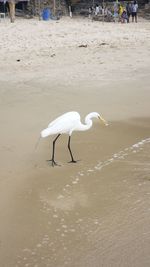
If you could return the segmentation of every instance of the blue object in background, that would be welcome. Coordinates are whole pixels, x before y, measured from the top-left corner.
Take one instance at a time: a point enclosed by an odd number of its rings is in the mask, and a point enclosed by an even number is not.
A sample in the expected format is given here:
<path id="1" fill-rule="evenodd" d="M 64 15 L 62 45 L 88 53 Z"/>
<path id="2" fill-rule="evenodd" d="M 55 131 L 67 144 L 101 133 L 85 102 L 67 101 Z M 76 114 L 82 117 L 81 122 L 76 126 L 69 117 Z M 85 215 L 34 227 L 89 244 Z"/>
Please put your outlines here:
<path id="1" fill-rule="evenodd" d="M 51 12 L 49 8 L 45 8 L 43 11 L 42 16 L 43 20 L 45 20 L 45 21 L 49 20 L 51 16 Z"/>

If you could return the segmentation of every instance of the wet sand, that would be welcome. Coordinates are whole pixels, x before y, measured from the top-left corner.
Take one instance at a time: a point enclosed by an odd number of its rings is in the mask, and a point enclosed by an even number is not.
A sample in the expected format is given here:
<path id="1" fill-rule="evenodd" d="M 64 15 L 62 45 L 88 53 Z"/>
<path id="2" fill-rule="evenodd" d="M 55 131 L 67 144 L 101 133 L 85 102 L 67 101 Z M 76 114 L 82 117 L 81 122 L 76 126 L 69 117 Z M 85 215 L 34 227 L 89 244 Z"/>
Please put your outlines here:
<path id="1" fill-rule="evenodd" d="M 150 184 L 150 112 L 149 101 L 150 97 L 149 58 L 150 51 L 149 44 L 150 37 L 149 30 L 149 23 L 142 20 L 138 25 L 120 25 L 108 24 L 104 25 L 84 20 L 70 21 L 64 19 L 58 24 L 49 25 L 42 22 L 33 21 L 20 22 L 29 41 L 25 42 L 19 23 L 11 26 L 7 21 L 0 27 L 8 29 L 8 35 L 3 38 L 3 48 L 0 53 L 2 59 L 0 81 L 0 115 L 1 131 L 0 148 L 1 152 L 0 161 L 1 174 L 0 179 L 0 265 L 4 267 L 58 267 L 63 266 L 76 267 L 123 266 L 148 267 L 150 263 L 149 249 L 150 243 L 149 222 Z M 60 163 L 60 167 L 52 168 L 47 160 L 50 159 L 53 137 L 41 140 L 35 151 L 35 145 L 41 130 L 46 127 L 49 122 L 61 114 L 71 110 L 79 111 L 83 121 L 86 114 L 92 111 L 96 111 L 102 114 L 109 122 L 109 126 L 105 127 L 94 120 L 92 130 L 85 132 L 72 134 L 72 148 L 77 164 L 69 164 L 70 157 L 67 148 L 67 136 L 62 136 L 56 145 L 56 160 Z M 18 33 L 22 38 L 16 45 L 7 47 L 13 35 L 14 40 Z M 42 45 L 37 31 L 33 40 L 32 34 L 36 27 L 44 32 Z M 76 34 L 84 23 L 82 38 L 77 38 Z M 78 46 L 87 43 L 87 48 Z M 133 51 L 133 41 L 137 42 Z M 52 43 L 48 49 L 48 41 Z M 64 37 L 62 43 L 62 28 Z M 58 37 L 54 34 L 56 29 Z"/>

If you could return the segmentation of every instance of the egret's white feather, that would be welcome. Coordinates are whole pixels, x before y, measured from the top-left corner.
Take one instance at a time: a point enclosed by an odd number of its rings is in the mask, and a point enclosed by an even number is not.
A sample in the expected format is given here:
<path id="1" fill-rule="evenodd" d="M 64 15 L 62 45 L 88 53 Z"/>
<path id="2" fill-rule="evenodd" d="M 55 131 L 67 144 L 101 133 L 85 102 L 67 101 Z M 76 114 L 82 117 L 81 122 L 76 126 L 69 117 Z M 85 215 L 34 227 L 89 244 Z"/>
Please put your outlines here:
<path id="1" fill-rule="evenodd" d="M 80 125 L 80 116 L 78 112 L 72 112 L 74 111 L 63 114 L 59 117 L 51 122 L 46 129 L 44 129 L 41 133 L 41 137 L 46 137 L 50 135 L 53 135 L 58 133 L 62 134 L 66 133 L 67 134 L 71 134 L 74 129 L 78 126 Z"/>
<path id="2" fill-rule="evenodd" d="M 78 120 L 79 122 L 80 120 L 80 114 L 78 112 L 72 111 L 70 112 L 68 112 L 60 116 L 54 120 L 50 123 L 49 123 L 48 127 L 50 127 L 57 124 L 58 123 L 64 122 L 63 123 L 64 125 L 66 125 L 64 124 L 68 122 L 66 121 L 70 122 L 70 119 L 74 121 Z"/>

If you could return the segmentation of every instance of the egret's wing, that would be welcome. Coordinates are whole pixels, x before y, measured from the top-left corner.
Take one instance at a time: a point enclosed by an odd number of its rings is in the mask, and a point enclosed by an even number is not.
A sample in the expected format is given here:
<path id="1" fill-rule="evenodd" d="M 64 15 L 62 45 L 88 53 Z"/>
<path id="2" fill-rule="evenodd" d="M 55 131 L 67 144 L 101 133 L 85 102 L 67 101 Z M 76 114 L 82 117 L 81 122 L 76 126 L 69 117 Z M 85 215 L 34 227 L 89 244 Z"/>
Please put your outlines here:
<path id="1" fill-rule="evenodd" d="M 69 112 L 59 117 L 55 120 L 51 122 L 48 126 L 49 132 L 51 134 L 64 133 L 68 133 L 74 129 L 78 124 L 80 120 L 80 115 L 76 112 Z"/>
<path id="2" fill-rule="evenodd" d="M 41 137 L 46 137 L 50 135 L 59 134 L 67 133 L 68 134 L 72 134 L 72 132 L 76 129 L 78 129 L 80 124 L 81 124 L 80 120 L 80 116 L 79 113 L 72 111 L 73 112 L 69 112 L 62 115 L 50 123 L 47 128 L 42 131 L 41 133 Z"/>
<path id="3" fill-rule="evenodd" d="M 60 122 L 61 123 L 65 121 L 66 123 L 66 121 L 75 120 L 77 119 L 80 120 L 80 116 L 78 112 L 72 111 L 70 112 L 68 112 L 60 116 L 51 122 L 48 126 L 49 127 L 53 126 Z"/>

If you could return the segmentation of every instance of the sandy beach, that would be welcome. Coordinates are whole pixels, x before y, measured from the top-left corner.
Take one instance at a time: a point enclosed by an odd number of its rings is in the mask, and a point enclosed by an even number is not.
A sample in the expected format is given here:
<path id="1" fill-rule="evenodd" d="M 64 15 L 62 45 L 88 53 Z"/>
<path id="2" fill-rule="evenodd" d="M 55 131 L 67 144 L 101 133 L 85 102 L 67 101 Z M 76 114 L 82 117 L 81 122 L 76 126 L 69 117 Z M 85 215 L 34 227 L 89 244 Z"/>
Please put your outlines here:
<path id="1" fill-rule="evenodd" d="M 91 21 L 87 18 L 72 18 L 64 17 L 57 21 L 40 21 L 36 19 L 18 19 L 12 25 L 7 18 L 0 22 L 0 122 L 1 127 L 0 152 L 0 266 L 5 267 L 103 267 L 150 267 L 150 234 L 149 230 L 150 218 L 150 79 L 149 71 L 150 67 L 150 22 L 139 17 L 138 23 L 121 24 Z M 85 132 L 75 132 L 72 136 L 72 148 L 75 159 L 80 160 L 75 164 L 69 164 L 70 156 L 67 148 L 68 136 L 61 136 L 56 146 L 56 159 L 61 166 L 53 168 L 48 161 L 51 157 L 53 136 L 41 140 L 37 148 L 35 146 L 41 131 L 54 119 L 65 112 L 74 110 L 80 112 L 83 123 L 85 115 L 93 111 L 99 112 L 110 124 L 107 128 L 94 119 L 92 129 Z"/>

